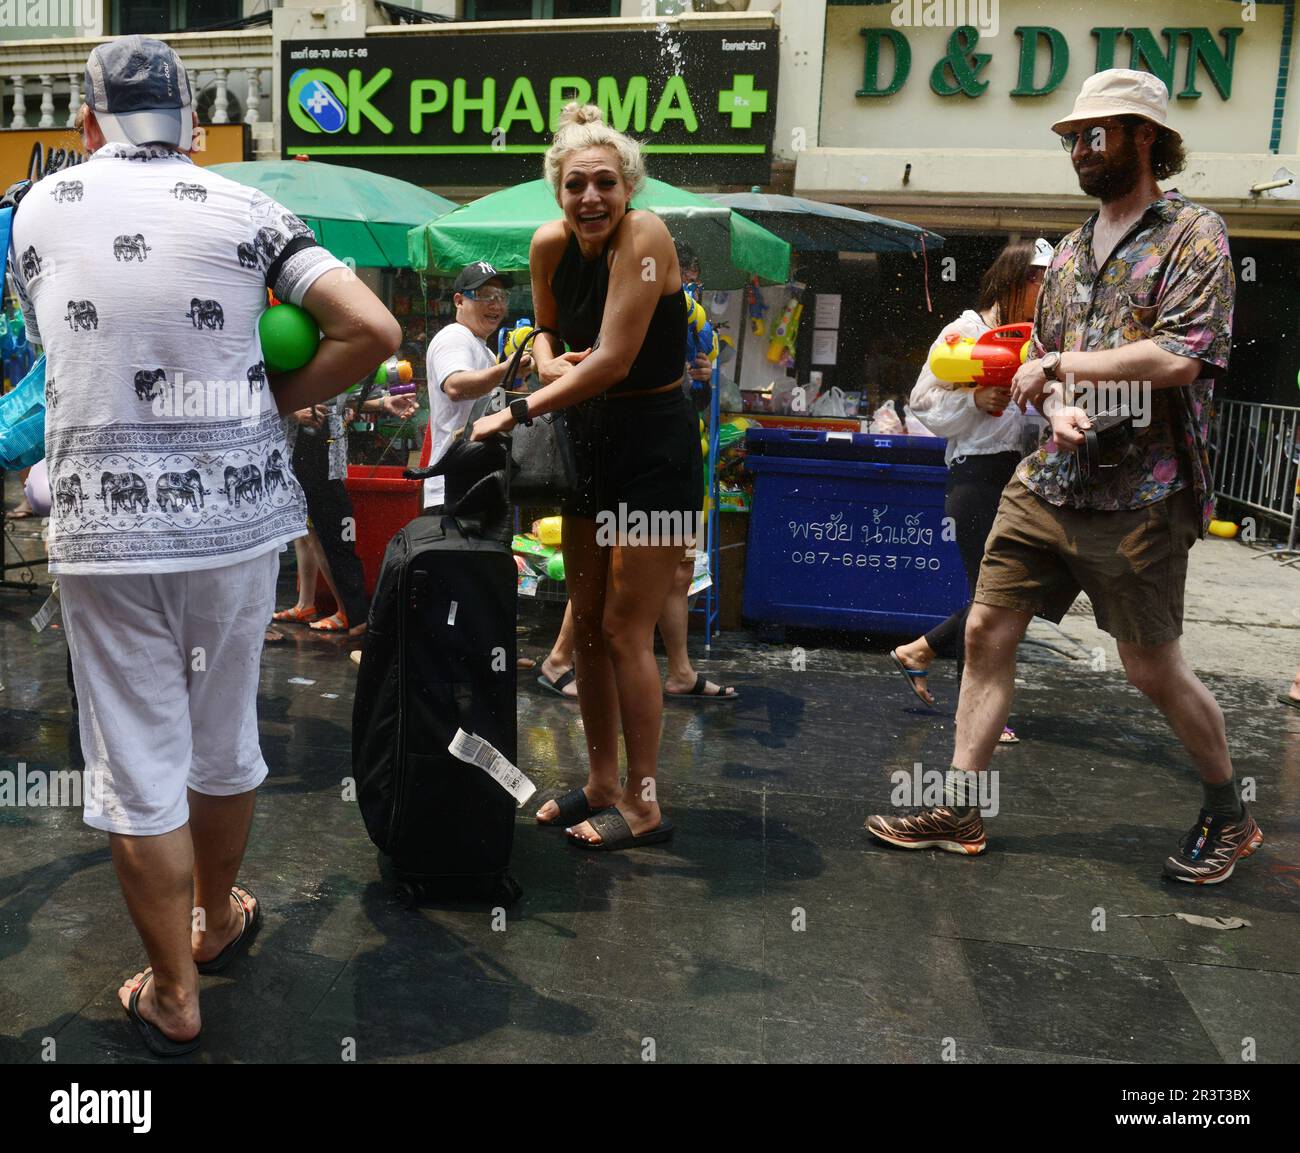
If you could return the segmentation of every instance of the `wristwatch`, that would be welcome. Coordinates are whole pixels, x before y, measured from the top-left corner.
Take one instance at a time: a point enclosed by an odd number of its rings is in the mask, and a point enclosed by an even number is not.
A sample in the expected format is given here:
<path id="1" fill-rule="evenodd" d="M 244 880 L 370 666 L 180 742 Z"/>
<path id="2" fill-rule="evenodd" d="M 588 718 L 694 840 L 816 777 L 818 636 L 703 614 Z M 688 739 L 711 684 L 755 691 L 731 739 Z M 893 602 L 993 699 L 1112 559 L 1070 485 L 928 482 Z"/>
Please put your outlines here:
<path id="1" fill-rule="evenodd" d="M 517 426 L 530 426 L 534 423 L 529 414 L 527 397 L 520 397 L 510 401 L 509 410 Z"/>
<path id="2" fill-rule="evenodd" d="M 1062 355 L 1059 351 L 1053 351 L 1048 353 L 1041 359 L 1040 363 L 1043 373 L 1048 380 L 1057 381 L 1058 377 L 1057 375 Z"/>

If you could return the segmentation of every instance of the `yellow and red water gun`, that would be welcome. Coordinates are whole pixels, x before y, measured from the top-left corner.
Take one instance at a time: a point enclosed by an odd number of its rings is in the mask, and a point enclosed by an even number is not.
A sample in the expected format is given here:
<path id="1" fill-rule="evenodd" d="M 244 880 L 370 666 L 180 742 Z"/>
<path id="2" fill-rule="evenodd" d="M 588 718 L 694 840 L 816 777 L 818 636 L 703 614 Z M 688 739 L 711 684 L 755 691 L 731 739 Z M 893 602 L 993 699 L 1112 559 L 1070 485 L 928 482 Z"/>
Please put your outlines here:
<path id="1" fill-rule="evenodd" d="M 999 325 L 975 339 L 951 333 L 932 352 L 928 361 L 931 372 L 947 387 L 1008 387 L 1017 371 L 1027 358 L 1032 327 L 1029 323 Z"/>

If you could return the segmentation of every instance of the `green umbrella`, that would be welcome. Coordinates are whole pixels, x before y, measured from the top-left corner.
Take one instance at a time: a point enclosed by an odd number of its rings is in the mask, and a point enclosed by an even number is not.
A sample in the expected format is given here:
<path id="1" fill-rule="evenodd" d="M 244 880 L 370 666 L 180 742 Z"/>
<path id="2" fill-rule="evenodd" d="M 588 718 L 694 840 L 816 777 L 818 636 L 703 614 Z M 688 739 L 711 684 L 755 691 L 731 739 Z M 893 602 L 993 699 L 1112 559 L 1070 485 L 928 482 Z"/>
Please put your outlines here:
<path id="1" fill-rule="evenodd" d="M 531 238 L 539 226 L 562 215 L 553 193 L 542 179 L 497 191 L 411 230 L 409 237 L 409 263 L 412 268 L 438 274 L 453 274 L 468 264 L 483 259 L 503 271 L 526 271 Z M 702 280 L 712 289 L 742 288 L 752 274 L 773 283 L 786 283 L 790 274 L 790 246 L 767 230 L 707 198 L 649 178 L 644 189 L 633 199 L 633 207 L 651 210 L 662 218 L 675 239 L 690 245 L 700 260 Z"/>
<path id="2" fill-rule="evenodd" d="M 457 208 L 455 203 L 410 183 L 357 168 L 325 163 L 292 160 L 214 164 L 211 170 L 237 182 L 260 190 L 301 218 L 313 230 L 319 242 L 339 259 L 349 259 L 361 267 L 407 267 L 407 234 L 412 227 Z"/>

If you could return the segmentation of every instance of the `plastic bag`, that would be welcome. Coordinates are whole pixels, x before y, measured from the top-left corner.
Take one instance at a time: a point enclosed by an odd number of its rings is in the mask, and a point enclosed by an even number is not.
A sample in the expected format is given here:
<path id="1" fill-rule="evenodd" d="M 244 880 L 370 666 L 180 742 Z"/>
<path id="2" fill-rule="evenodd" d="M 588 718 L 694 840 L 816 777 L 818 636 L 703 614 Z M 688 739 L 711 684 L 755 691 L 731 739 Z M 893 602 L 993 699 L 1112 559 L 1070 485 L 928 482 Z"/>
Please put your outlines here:
<path id="1" fill-rule="evenodd" d="M 795 382 L 787 378 L 774 382 L 770 385 L 772 401 L 772 412 L 778 414 L 791 414 L 796 386 Z"/>
<path id="2" fill-rule="evenodd" d="M 833 417 L 842 418 L 850 415 L 845 397 L 844 390 L 836 385 L 829 389 L 822 391 L 812 406 L 812 415 L 823 417 Z"/>
<path id="3" fill-rule="evenodd" d="M 883 404 L 875 410 L 868 428 L 869 433 L 889 435 L 904 435 L 906 430 L 902 421 L 899 417 L 892 401 Z"/>

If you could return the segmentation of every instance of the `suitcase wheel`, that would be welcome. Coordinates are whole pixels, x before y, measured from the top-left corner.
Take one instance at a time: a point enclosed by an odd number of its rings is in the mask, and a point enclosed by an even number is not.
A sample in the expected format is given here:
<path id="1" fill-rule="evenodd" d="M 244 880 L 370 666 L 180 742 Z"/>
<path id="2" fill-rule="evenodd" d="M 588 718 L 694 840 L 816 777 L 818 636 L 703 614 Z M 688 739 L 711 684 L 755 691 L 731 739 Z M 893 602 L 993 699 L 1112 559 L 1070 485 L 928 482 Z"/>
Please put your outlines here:
<path id="1" fill-rule="evenodd" d="M 512 905 L 519 900 L 523 892 L 522 888 L 514 878 L 507 874 L 503 874 L 499 877 L 494 879 L 490 899 L 507 906 Z"/>

